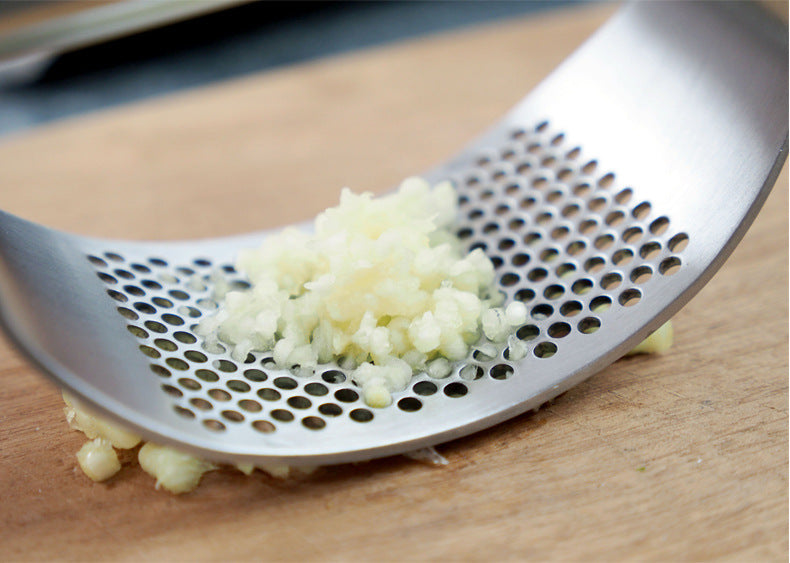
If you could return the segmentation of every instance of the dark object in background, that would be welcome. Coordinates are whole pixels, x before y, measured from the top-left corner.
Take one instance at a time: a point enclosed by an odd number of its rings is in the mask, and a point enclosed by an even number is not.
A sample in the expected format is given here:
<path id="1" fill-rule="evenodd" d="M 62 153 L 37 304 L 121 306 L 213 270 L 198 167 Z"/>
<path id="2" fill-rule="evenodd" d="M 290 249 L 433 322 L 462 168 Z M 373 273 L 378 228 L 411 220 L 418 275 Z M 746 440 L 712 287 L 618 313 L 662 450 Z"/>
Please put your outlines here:
<path id="1" fill-rule="evenodd" d="M 53 59 L 29 61 L 35 65 L 26 81 L 10 83 L 3 89 L 0 77 L 0 134 L 23 129 L 64 117 L 281 66 L 406 38 L 525 14 L 571 4 L 575 0 L 543 1 L 488 1 L 344 2 L 258 2 L 244 3 L 187 20 L 67 52 Z"/>

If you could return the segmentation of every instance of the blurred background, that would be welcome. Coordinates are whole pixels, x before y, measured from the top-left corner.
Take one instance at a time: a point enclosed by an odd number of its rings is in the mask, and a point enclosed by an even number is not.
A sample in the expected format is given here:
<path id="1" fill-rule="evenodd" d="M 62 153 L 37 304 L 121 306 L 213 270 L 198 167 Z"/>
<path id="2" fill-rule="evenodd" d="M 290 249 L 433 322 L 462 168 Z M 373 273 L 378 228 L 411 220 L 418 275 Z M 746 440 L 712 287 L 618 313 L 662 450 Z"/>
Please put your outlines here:
<path id="1" fill-rule="evenodd" d="M 377 1 L 373 2 L 250 2 L 246 0 L 134 0 L 50 2 L 4 0 L 0 2 L 0 136 L 15 133 L 56 120 L 120 104 L 336 54 L 430 34 L 557 9 L 590 0 Z"/>

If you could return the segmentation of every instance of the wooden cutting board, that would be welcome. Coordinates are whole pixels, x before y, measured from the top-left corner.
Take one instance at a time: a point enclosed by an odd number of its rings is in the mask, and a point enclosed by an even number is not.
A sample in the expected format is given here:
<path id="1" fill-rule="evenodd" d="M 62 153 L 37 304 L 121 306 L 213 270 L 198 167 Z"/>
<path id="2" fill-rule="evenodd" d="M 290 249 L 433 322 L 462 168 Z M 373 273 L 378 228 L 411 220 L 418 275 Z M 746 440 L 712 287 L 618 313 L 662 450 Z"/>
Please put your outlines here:
<path id="1" fill-rule="evenodd" d="M 692 560 L 703 559 L 786 560 L 788 548 L 788 393 L 788 178 L 786 168 L 755 225 L 716 278 L 676 318 L 677 345 L 665 356 L 624 359 L 556 400 L 551 406 L 438 448 L 450 463 L 436 468 L 400 457 L 322 469 L 307 479 L 281 482 L 259 473 L 249 478 L 229 469 L 207 474 L 197 491 L 179 498 L 153 488 L 153 481 L 132 462 L 107 484 L 92 484 L 78 469 L 74 455 L 83 439 L 65 425 L 59 394 L 4 341 L 0 342 L 0 559 L 237 560 L 379 560 L 434 559 Z M 0 181 L 3 209 L 55 227 L 92 235 L 141 239 L 209 236 L 254 230 L 308 218 L 337 201 L 340 186 L 380 192 L 444 159 L 495 120 L 588 36 L 615 8 L 607 5 L 561 12 L 399 44 L 253 76 L 211 87 L 73 119 L 0 141 Z"/>

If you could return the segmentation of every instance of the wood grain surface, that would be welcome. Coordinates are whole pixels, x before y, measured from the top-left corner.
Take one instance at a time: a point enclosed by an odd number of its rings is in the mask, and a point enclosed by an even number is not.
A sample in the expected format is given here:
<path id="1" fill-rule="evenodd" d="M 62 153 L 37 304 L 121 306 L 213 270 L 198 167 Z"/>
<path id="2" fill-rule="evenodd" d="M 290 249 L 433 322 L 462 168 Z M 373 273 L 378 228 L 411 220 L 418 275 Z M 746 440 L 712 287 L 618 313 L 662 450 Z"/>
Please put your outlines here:
<path id="1" fill-rule="evenodd" d="M 400 457 L 321 469 L 308 478 L 281 482 L 258 472 L 249 478 L 229 469 L 209 473 L 195 492 L 179 497 L 153 489 L 153 480 L 132 462 L 107 484 L 93 484 L 79 471 L 74 454 L 84 439 L 65 425 L 59 394 L 4 341 L 0 342 L 0 560 L 464 560 L 786 560 L 788 551 L 788 177 L 786 168 L 751 231 L 714 280 L 676 316 L 677 345 L 664 356 L 623 359 L 538 411 L 437 448 L 451 463 L 435 468 Z M 0 141 L 0 207 L 57 228 L 93 235 L 139 239 L 200 237 L 255 230 L 304 219 L 336 202 L 341 185 L 380 192 L 444 159 L 500 116 L 589 35 L 615 8 L 606 4 L 438 36 L 302 65 L 67 121 Z"/>

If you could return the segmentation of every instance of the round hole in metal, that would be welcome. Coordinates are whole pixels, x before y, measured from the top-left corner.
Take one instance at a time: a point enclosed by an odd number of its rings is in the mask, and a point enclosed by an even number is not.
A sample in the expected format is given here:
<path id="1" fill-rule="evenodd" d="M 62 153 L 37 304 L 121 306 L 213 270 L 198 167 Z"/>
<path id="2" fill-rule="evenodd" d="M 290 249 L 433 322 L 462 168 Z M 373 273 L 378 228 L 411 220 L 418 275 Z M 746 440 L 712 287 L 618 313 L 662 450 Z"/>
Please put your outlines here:
<path id="1" fill-rule="evenodd" d="M 508 379 L 514 373 L 514 369 L 510 365 L 504 364 L 498 364 L 491 367 L 489 371 L 491 377 L 496 380 L 501 380 Z"/>
<path id="2" fill-rule="evenodd" d="M 221 413 L 222 417 L 229 421 L 236 423 L 244 422 L 244 416 L 240 413 L 236 411 L 230 410 L 223 410 Z"/>
<path id="3" fill-rule="evenodd" d="M 302 419 L 302 425 L 311 430 L 318 430 L 322 429 L 326 426 L 326 422 L 322 418 L 315 416 L 309 416 Z"/>
<path id="4" fill-rule="evenodd" d="M 616 210 L 611 212 L 606 216 L 605 221 L 607 225 L 612 226 L 616 226 L 623 222 L 625 218 L 625 214 L 622 211 Z"/>
<path id="5" fill-rule="evenodd" d="M 328 394 L 328 390 L 326 386 L 322 385 L 323 384 L 313 382 L 306 385 L 304 389 L 306 393 L 312 396 L 323 396 Z"/>
<path id="6" fill-rule="evenodd" d="M 628 307 L 635 305 L 641 300 L 642 295 L 640 290 L 636 288 L 629 288 L 622 292 L 619 297 L 618 300 L 621 305 Z"/>
<path id="7" fill-rule="evenodd" d="M 199 369 L 194 372 L 196 376 L 204 381 L 209 382 L 215 382 L 219 380 L 219 376 L 214 372 L 210 370 L 204 369 Z"/>
<path id="8" fill-rule="evenodd" d="M 468 392 L 468 388 L 463 384 L 459 382 L 453 382 L 446 385 L 443 390 L 446 396 L 453 398 L 459 398 L 465 396 Z"/>
<path id="9" fill-rule="evenodd" d="M 206 355 L 198 351 L 190 350 L 184 353 L 186 359 L 192 362 L 197 363 L 205 363 L 208 359 Z"/>
<path id="10" fill-rule="evenodd" d="M 357 422 L 367 422 L 371 421 L 374 417 L 373 413 L 367 409 L 360 408 L 352 410 L 349 414 L 349 417 L 353 420 Z"/>
<path id="11" fill-rule="evenodd" d="M 178 406 L 174 406 L 174 411 L 181 416 L 185 418 L 191 418 L 189 419 L 195 418 L 195 416 L 194 412 L 186 408 Z"/>
<path id="12" fill-rule="evenodd" d="M 618 192 L 615 196 L 615 201 L 619 204 L 623 205 L 627 203 L 631 198 L 633 192 L 630 188 L 626 188 Z"/>
<path id="13" fill-rule="evenodd" d="M 178 379 L 178 383 L 183 387 L 190 390 L 196 391 L 202 388 L 201 384 L 194 380 L 193 379 L 185 377 Z"/>
<path id="14" fill-rule="evenodd" d="M 151 358 L 156 359 L 161 358 L 161 353 L 156 349 L 146 345 L 140 345 L 139 348 L 142 353 Z"/>
<path id="15" fill-rule="evenodd" d="M 518 301 L 524 302 L 525 303 L 530 301 L 535 298 L 535 293 L 532 289 L 524 288 L 519 290 L 515 293 L 514 298 Z"/>
<path id="16" fill-rule="evenodd" d="M 179 358 L 167 358 L 165 361 L 166 364 L 173 369 L 181 371 L 185 371 L 189 369 L 189 364 L 183 360 Z"/>
<path id="17" fill-rule="evenodd" d="M 588 205 L 588 209 L 593 212 L 599 212 L 605 208 L 608 203 L 607 198 L 600 196 L 594 198 L 589 201 Z"/>
<path id="18" fill-rule="evenodd" d="M 651 267 L 647 265 L 643 265 L 633 269 L 629 277 L 632 282 L 635 283 L 642 284 L 650 280 L 653 274 L 653 271 Z"/>
<path id="19" fill-rule="evenodd" d="M 659 272 L 663 275 L 672 275 L 676 273 L 680 268 L 681 262 L 679 258 L 675 256 L 670 256 L 662 261 L 659 265 Z"/>
<path id="20" fill-rule="evenodd" d="M 616 289 L 619 286 L 623 279 L 621 274 L 617 272 L 612 272 L 602 277 L 600 284 L 603 289 L 608 290 Z"/>
<path id="21" fill-rule="evenodd" d="M 618 266 L 627 264 L 632 260 L 634 255 L 633 251 L 627 248 L 623 248 L 615 252 L 612 256 L 612 260 L 613 264 Z"/>
<path id="22" fill-rule="evenodd" d="M 145 295 L 145 291 L 137 286 L 127 285 L 123 288 L 126 293 L 137 297 L 141 297 Z"/>
<path id="23" fill-rule="evenodd" d="M 641 220 L 647 217 L 651 210 L 651 206 L 649 202 L 642 202 L 633 209 L 632 214 L 634 218 Z"/>
<path id="24" fill-rule="evenodd" d="M 156 321 L 149 320 L 144 322 L 144 326 L 153 332 L 163 334 L 169 331 L 166 326 Z"/>
<path id="25" fill-rule="evenodd" d="M 151 371 L 160 377 L 170 377 L 171 373 L 169 370 L 162 366 L 155 364 L 151 364 L 150 367 Z"/>
<path id="26" fill-rule="evenodd" d="M 560 308 L 560 312 L 563 316 L 570 317 L 577 315 L 581 311 L 583 307 L 581 303 L 577 301 L 568 301 L 563 304 Z"/>
<path id="27" fill-rule="evenodd" d="M 542 239 L 542 235 L 537 232 L 528 232 L 523 238 L 523 242 L 528 246 L 532 246 L 538 243 Z"/>
<path id="28" fill-rule="evenodd" d="M 598 187 L 602 189 L 609 189 L 613 185 L 615 178 L 614 174 L 610 172 L 603 176 L 598 182 Z"/>
<path id="29" fill-rule="evenodd" d="M 301 409 L 307 409 L 312 406 L 312 402 L 308 398 L 300 396 L 295 396 L 288 398 L 287 402 L 292 408 Z"/>
<path id="30" fill-rule="evenodd" d="M 212 431 L 219 432 L 226 430 L 225 425 L 221 422 L 217 420 L 211 419 L 207 419 L 203 421 L 203 425 L 208 429 Z"/>
<path id="31" fill-rule="evenodd" d="M 247 392 L 251 389 L 250 385 L 243 381 L 239 380 L 229 380 L 226 384 L 229 389 L 236 392 Z"/>
<path id="32" fill-rule="evenodd" d="M 586 219 L 579 224 L 579 232 L 584 235 L 589 235 L 599 227 L 597 220 L 593 219 Z"/>
<path id="33" fill-rule="evenodd" d="M 563 238 L 570 233 L 570 229 L 565 226 L 558 226 L 553 229 L 550 234 L 551 238 L 558 240 Z"/>
<path id="34" fill-rule="evenodd" d="M 184 324 L 184 320 L 180 317 L 174 314 L 166 313 L 161 316 L 162 320 L 169 324 L 173 326 L 180 326 Z"/>
<path id="35" fill-rule="evenodd" d="M 226 402 L 231 400 L 231 395 L 227 392 L 221 389 L 216 388 L 208 390 L 208 395 L 215 400 L 220 401 Z"/>
<path id="36" fill-rule="evenodd" d="M 573 187 L 573 194 L 579 197 L 583 197 L 590 193 L 592 189 L 590 184 L 586 183 L 579 183 Z"/>
<path id="37" fill-rule="evenodd" d="M 499 250 L 505 251 L 509 250 L 514 247 L 516 243 L 515 243 L 514 239 L 506 238 L 499 241 L 498 246 Z"/>
<path id="38" fill-rule="evenodd" d="M 544 291 L 544 296 L 548 299 L 555 300 L 560 298 L 565 292 L 565 288 L 561 285 L 557 284 L 553 284 L 546 287 Z"/>
<path id="39" fill-rule="evenodd" d="M 577 215 L 581 211 L 581 207 L 576 203 L 572 203 L 563 207 L 561 211 L 561 215 L 566 218 L 571 218 Z"/>
<path id="40" fill-rule="evenodd" d="M 521 326 L 516 333 L 517 338 L 523 341 L 529 341 L 535 339 L 540 333 L 539 328 L 535 325 L 530 325 Z"/>
<path id="41" fill-rule="evenodd" d="M 548 271 L 544 268 L 537 267 L 529 271 L 527 278 L 531 281 L 536 283 L 544 280 L 548 275 Z"/>
<path id="42" fill-rule="evenodd" d="M 294 420 L 294 415 L 290 411 L 283 409 L 276 409 L 270 412 L 272 417 L 276 420 L 283 422 L 289 422 Z"/>
<path id="43" fill-rule="evenodd" d="M 251 368 L 244 371 L 244 377 L 251 381 L 256 382 L 261 382 L 266 381 L 268 377 L 266 373 L 258 369 Z"/>
<path id="44" fill-rule="evenodd" d="M 287 390 L 291 390 L 296 388 L 299 384 L 292 378 L 282 376 L 284 377 L 278 377 L 273 380 L 273 384 L 280 389 Z"/>
<path id="45" fill-rule="evenodd" d="M 567 277 L 575 272 L 577 268 L 575 264 L 567 262 L 569 263 L 564 263 L 557 267 L 556 273 L 559 278 L 563 278 Z"/>
<path id="46" fill-rule="evenodd" d="M 348 403 L 358 401 L 359 397 L 358 393 L 350 389 L 341 389 L 336 391 L 334 395 L 338 401 Z"/>
<path id="47" fill-rule="evenodd" d="M 539 320 L 543 320 L 549 317 L 553 314 L 554 310 L 552 306 L 547 304 L 540 304 L 532 308 L 530 314 L 533 319 Z"/>
<path id="48" fill-rule="evenodd" d="M 650 241 L 640 247 L 639 254 L 643 259 L 651 259 L 657 256 L 661 249 L 661 244 L 656 241 Z"/>
<path id="49" fill-rule="evenodd" d="M 235 372 L 238 368 L 235 363 L 228 360 L 223 359 L 219 359 L 212 363 L 213 367 L 222 372 L 231 373 Z"/>
<path id="50" fill-rule="evenodd" d="M 584 264 L 584 269 L 589 273 L 594 273 L 600 271 L 604 267 L 605 263 L 605 259 L 600 256 L 593 256 L 586 260 Z"/>
<path id="51" fill-rule="evenodd" d="M 171 385 L 163 384 L 161 387 L 164 392 L 172 397 L 179 398 L 183 396 L 183 392 L 177 388 Z"/>
<path id="52" fill-rule="evenodd" d="M 119 292 L 115 290 L 109 289 L 111 290 L 107 290 L 107 294 L 116 301 L 124 303 L 128 301 L 128 297 L 122 293 Z"/>
<path id="53" fill-rule="evenodd" d="M 281 394 L 277 390 L 269 388 L 265 388 L 258 390 L 257 395 L 262 399 L 268 401 L 276 401 L 281 398 Z"/>
<path id="54" fill-rule="evenodd" d="M 205 411 L 210 410 L 214 407 L 210 402 L 206 400 L 201 398 L 196 397 L 189 400 L 190 404 L 196 408 Z"/>
<path id="55" fill-rule="evenodd" d="M 582 240 L 577 240 L 568 244 L 566 248 L 567 253 L 572 256 L 578 255 L 586 249 L 586 243 Z"/>
<path id="56" fill-rule="evenodd" d="M 123 307 L 117 307 L 117 311 L 125 318 L 128 320 L 135 321 L 139 319 L 139 315 L 135 312 L 130 309 Z"/>
<path id="57" fill-rule="evenodd" d="M 571 287 L 572 292 L 578 295 L 583 295 L 589 292 L 592 288 L 594 284 L 592 280 L 588 278 L 583 278 L 574 282 Z"/>
<path id="58" fill-rule="evenodd" d="M 416 412 L 422 408 L 422 403 L 419 399 L 412 397 L 407 397 L 399 400 L 397 404 L 398 408 L 405 412 Z"/>
<path id="59" fill-rule="evenodd" d="M 252 427 L 256 430 L 263 433 L 270 433 L 275 431 L 275 426 L 271 422 L 263 420 L 257 420 L 252 422 Z"/>
<path id="60" fill-rule="evenodd" d="M 539 358 L 544 359 L 548 358 L 552 356 L 557 352 L 557 347 L 555 343 L 549 342 L 542 342 L 537 344 L 533 351 L 534 355 Z"/>
<path id="61" fill-rule="evenodd" d="M 595 298 L 590 302 L 590 310 L 595 313 L 600 313 L 609 310 L 612 304 L 612 300 L 609 296 L 603 295 Z"/>
<path id="62" fill-rule="evenodd" d="M 412 389 L 417 394 L 423 396 L 428 396 L 432 395 L 436 393 L 438 389 L 434 383 L 426 381 L 422 381 L 415 384 Z"/>
<path id="63" fill-rule="evenodd" d="M 558 257 L 560 253 L 558 249 L 552 248 L 548 248 L 543 250 L 540 254 L 540 259 L 545 262 L 550 262 L 554 260 Z"/>
<path id="64" fill-rule="evenodd" d="M 97 276 L 105 283 L 109 284 L 113 284 L 117 283 L 117 279 L 112 276 L 103 272 L 97 272 Z"/>
<path id="65" fill-rule="evenodd" d="M 650 223 L 649 227 L 649 231 L 654 235 L 660 235 L 664 233 L 667 229 L 669 225 L 669 219 L 665 216 L 661 216 Z"/>
<path id="66" fill-rule="evenodd" d="M 512 286 L 516 284 L 520 281 L 520 277 L 517 273 L 508 272 L 501 277 L 500 282 L 503 286 L 507 287 Z"/>
<path id="67" fill-rule="evenodd" d="M 239 407 L 245 411 L 254 413 L 262 411 L 262 406 L 256 401 L 248 399 L 243 399 L 238 402 Z"/>
<path id="68" fill-rule="evenodd" d="M 614 242 L 615 238 L 613 235 L 607 233 L 599 236 L 595 238 L 594 243 L 595 248 L 600 250 L 604 250 L 612 246 Z"/>
<path id="69" fill-rule="evenodd" d="M 341 407 L 333 403 L 324 403 L 318 407 L 318 411 L 322 414 L 326 416 L 330 416 L 335 417 L 341 415 L 343 411 Z"/>
<path id="70" fill-rule="evenodd" d="M 594 317 L 588 317 L 581 320 L 577 325 L 580 332 L 584 334 L 591 334 L 595 332 L 600 328 L 601 324 L 600 320 Z"/>
<path id="71" fill-rule="evenodd" d="M 154 340 L 154 344 L 159 348 L 166 351 L 170 352 L 175 351 L 179 348 L 177 345 L 171 341 L 163 338 L 158 338 Z"/>
<path id="72" fill-rule="evenodd" d="M 688 244 L 689 238 L 686 233 L 680 233 L 673 236 L 668 242 L 668 248 L 673 252 L 680 252 L 684 250 Z"/>
<path id="73" fill-rule="evenodd" d="M 528 254 L 522 253 L 517 253 L 511 258 L 511 262 L 514 266 L 519 267 L 525 265 L 529 262 L 530 258 Z"/>
<path id="74" fill-rule="evenodd" d="M 548 335 L 553 338 L 562 338 L 566 336 L 570 333 L 571 328 L 569 324 L 564 322 L 558 322 L 551 325 L 548 330 Z"/>
<path id="75" fill-rule="evenodd" d="M 328 383 L 337 384 L 345 382 L 346 378 L 345 374 L 343 372 L 336 370 L 330 370 L 323 373 L 321 378 Z"/>

